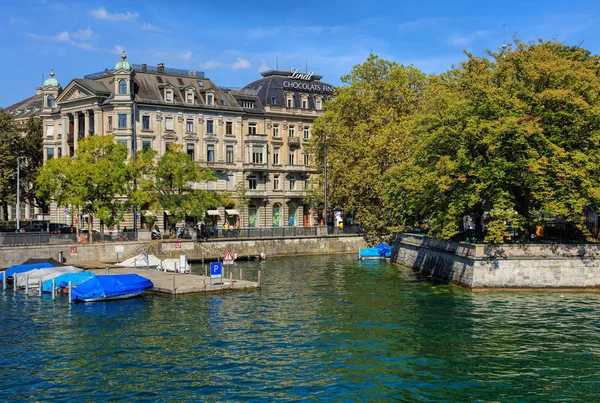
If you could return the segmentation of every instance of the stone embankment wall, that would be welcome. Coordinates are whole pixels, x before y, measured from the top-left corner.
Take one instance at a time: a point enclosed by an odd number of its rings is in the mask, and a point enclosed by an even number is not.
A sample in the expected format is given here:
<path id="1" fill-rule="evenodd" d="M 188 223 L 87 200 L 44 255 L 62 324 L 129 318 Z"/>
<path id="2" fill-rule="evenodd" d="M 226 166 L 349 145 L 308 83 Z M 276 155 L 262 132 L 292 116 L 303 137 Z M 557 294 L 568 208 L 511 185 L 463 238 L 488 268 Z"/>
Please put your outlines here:
<path id="1" fill-rule="evenodd" d="M 61 251 L 67 263 L 90 261 L 98 261 L 113 262 L 120 261 L 138 254 L 144 250 L 161 258 L 174 257 L 184 254 L 189 258 L 213 257 L 223 257 L 227 250 L 240 255 L 258 255 L 263 251 L 266 256 L 307 255 L 341 253 L 357 253 L 366 246 L 364 240 L 359 236 L 342 235 L 338 236 L 299 237 L 276 239 L 271 238 L 238 240 L 219 240 L 203 242 L 169 240 L 165 241 L 116 242 L 85 244 L 68 244 L 4 247 L 0 248 L 0 265 L 5 267 L 15 264 L 19 264 L 30 258 L 57 258 Z M 117 257 L 116 250 L 121 244 L 124 252 Z M 76 247 L 76 254 L 72 251 L 72 247 Z M 178 242 L 182 248 L 177 248 Z"/>
<path id="2" fill-rule="evenodd" d="M 477 245 L 437 240 L 409 234 L 395 234 L 393 242 L 394 261 L 445 281 L 456 283 L 472 289 L 501 288 L 511 288 L 600 289 L 600 245 L 576 245 L 554 244 L 518 245 L 514 244 L 498 245 Z"/>

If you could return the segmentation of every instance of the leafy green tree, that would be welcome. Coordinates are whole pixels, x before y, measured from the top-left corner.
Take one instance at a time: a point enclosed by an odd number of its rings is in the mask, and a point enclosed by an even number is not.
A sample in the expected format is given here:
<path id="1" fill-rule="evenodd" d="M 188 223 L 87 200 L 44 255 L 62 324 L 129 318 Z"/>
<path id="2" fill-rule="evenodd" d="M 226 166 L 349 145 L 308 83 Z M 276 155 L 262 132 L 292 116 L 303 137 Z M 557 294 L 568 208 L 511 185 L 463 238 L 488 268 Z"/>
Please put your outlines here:
<path id="1" fill-rule="evenodd" d="M 421 108 L 422 92 L 427 80 L 424 74 L 412 66 L 406 66 L 382 59 L 372 54 L 364 64 L 355 66 L 350 74 L 342 77 L 343 86 L 336 89 L 335 97 L 327 102 L 324 115 L 315 121 L 310 149 L 319 170 L 323 171 L 325 144 L 327 151 L 328 192 L 328 208 L 355 212 L 356 223 L 363 225 L 368 243 L 373 243 L 388 236 L 393 223 L 383 202 L 385 187 L 380 178 L 388 169 L 407 158 L 404 146 L 411 121 L 411 116 Z"/>
<path id="2" fill-rule="evenodd" d="M 236 184 L 234 189 L 233 196 L 236 202 L 236 207 L 237 205 L 240 215 L 240 221 L 239 225 L 241 226 L 243 222 L 243 217 L 244 211 L 248 209 L 248 205 L 250 198 L 247 192 L 246 181 L 242 180 L 237 183 Z"/>
<path id="3" fill-rule="evenodd" d="M 115 142 L 113 136 L 89 136 L 79 142 L 75 158 L 66 157 L 50 160 L 41 168 L 37 179 L 38 195 L 45 198 L 55 200 L 58 205 L 66 206 L 70 205 L 83 213 L 89 215 L 90 234 L 92 233 L 94 218 L 99 218 L 103 233 L 104 225 L 113 226 L 123 219 L 123 214 L 128 210 L 129 206 L 127 199 L 129 187 L 135 176 L 135 168 L 126 161 L 128 151 L 124 145 Z"/>
<path id="4" fill-rule="evenodd" d="M 16 175 L 17 163 L 16 159 L 19 154 L 14 152 L 18 145 L 18 141 L 20 134 L 12 115 L 4 111 L 0 110 L 0 201 L 5 215 L 3 219 L 8 221 L 8 215 L 7 208 L 10 203 L 14 203 L 16 198 Z"/>
<path id="5" fill-rule="evenodd" d="M 470 56 L 460 66 L 433 78 L 423 93 L 423 110 L 415 116 L 407 146 L 411 158 L 391 168 L 383 179 L 387 190 L 386 205 L 405 226 L 428 224 L 434 236 L 449 239 L 462 231 L 462 220 L 465 215 L 472 216 L 480 232 L 483 217 L 487 222 L 485 241 L 504 242 L 508 224 L 524 227 L 535 215 L 552 214 L 561 216 L 590 236 L 584 225 L 584 206 L 597 206 L 600 202 L 600 58 L 581 48 L 571 47 L 552 41 L 525 44 L 517 40 L 514 47 L 483 57 Z"/>

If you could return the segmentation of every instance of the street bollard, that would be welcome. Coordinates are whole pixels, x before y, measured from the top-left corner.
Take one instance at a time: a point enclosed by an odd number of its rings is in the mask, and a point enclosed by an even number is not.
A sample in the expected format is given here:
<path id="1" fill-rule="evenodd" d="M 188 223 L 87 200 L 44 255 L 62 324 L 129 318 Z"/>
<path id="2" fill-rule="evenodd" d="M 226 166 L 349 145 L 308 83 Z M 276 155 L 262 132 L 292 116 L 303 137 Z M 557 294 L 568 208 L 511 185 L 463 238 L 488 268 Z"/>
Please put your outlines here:
<path id="1" fill-rule="evenodd" d="M 230 288 L 233 289 L 233 276 L 231 271 L 229 272 L 230 282 Z"/>
<path id="2" fill-rule="evenodd" d="M 109 275 L 109 267 L 110 266 L 106 265 L 105 272 L 106 275 Z"/>
<path id="3" fill-rule="evenodd" d="M 13 277 L 13 284 L 14 294 L 18 293 L 17 292 L 17 274 L 14 274 Z"/>
<path id="4" fill-rule="evenodd" d="M 55 300 L 55 280 L 53 277 L 52 282 L 52 287 L 51 291 L 52 295 L 52 300 Z"/>
<path id="5" fill-rule="evenodd" d="M 244 268 L 240 267 L 240 273 L 239 277 L 240 281 L 243 280 L 243 269 Z"/>
<path id="6" fill-rule="evenodd" d="M 40 299 L 42 296 L 42 280 L 44 279 L 40 278 L 39 283 L 39 289 L 38 291 Z"/>
<path id="7" fill-rule="evenodd" d="M 6 273 L 4 270 L 3 275 L 3 291 L 5 291 L 7 287 L 6 280 Z"/>
<path id="8" fill-rule="evenodd" d="M 258 274 L 258 287 L 262 286 L 261 285 L 261 272 L 259 269 Z"/>

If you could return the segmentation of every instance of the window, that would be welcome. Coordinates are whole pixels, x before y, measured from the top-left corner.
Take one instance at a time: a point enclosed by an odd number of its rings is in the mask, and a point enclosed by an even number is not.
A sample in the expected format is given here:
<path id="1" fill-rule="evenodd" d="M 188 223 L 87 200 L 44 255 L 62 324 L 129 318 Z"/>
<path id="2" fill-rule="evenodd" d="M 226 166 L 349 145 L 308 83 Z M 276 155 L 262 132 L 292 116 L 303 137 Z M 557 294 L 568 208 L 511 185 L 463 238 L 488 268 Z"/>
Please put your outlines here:
<path id="1" fill-rule="evenodd" d="M 143 116 L 142 117 L 142 130 L 149 130 L 150 128 L 150 116 L 146 115 L 145 115 Z"/>
<path id="2" fill-rule="evenodd" d="M 315 104 L 315 106 L 317 110 L 321 110 L 322 108 L 322 101 L 319 97 L 319 99 L 316 99 Z"/>
<path id="3" fill-rule="evenodd" d="M 184 84 L 183 80 L 181 78 L 177 78 L 178 82 L 180 86 L 183 86 Z"/>
<path id="4" fill-rule="evenodd" d="M 55 96 L 53 95 L 48 95 L 47 100 L 47 106 L 48 108 L 52 108 L 56 107 L 55 100 Z"/>
<path id="5" fill-rule="evenodd" d="M 257 179 L 255 176 L 252 176 L 248 177 L 248 188 L 251 190 L 256 190 L 257 188 Z"/>
<path id="6" fill-rule="evenodd" d="M 121 81 L 120 79 L 118 86 L 118 90 L 119 94 L 127 94 L 127 84 L 126 80 L 122 79 Z"/>
<path id="7" fill-rule="evenodd" d="M 127 128 L 127 115 L 125 114 L 118 114 L 118 127 L 121 128 Z"/>
<path id="8" fill-rule="evenodd" d="M 255 105 L 256 104 L 252 101 L 242 101 L 242 107 L 245 108 L 254 109 Z"/>
<path id="9" fill-rule="evenodd" d="M 194 130 L 194 128 L 193 119 L 187 119 L 186 122 L 186 132 L 193 132 Z"/>
<path id="10" fill-rule="evenodd" d="M 296 186 L 296 179 L 292 177 L 293 178 L 290 178 L 289 182 L 290 190 L 295 190 Z"/>
<path id="11" fill-rule="evenodd" d="M 258 124 L 250 122 L 252 123 L 249 123 L 248 134 L 249 134 L 253 135 L 257 133 L 257 125 Z"/>
<path id="12" fill-rule="evenodd" d="M 112 117 L 113 116 L 108 116 L 108 130 L 111 131 L 113 130 Z"/>
<path id="13" fill-rule="evenodd" d="M 294 151 L 290 151 L 289 154 L 289 165 L 294 165 L 295 153 Z"/>
<path id="14" fill-rule="evenodd" d="M 192 92 L 190 91 L 188 91 L 186 95 L 186 99 L 187 103 L 193 103 L 194 101 L 194 96 Z"/>
<path id="15" fill-rule="evenodd" d="M 295 128 L 294 126 L 290 126 L 289 129 L 289 137 L 295 137 Z"/>
<path id="16" fill-rule="evenodd" d="M 57 157 L 60 158 L 62 157 L 62 147 L 58 147 L 57 150 Z"/>
<path id="17" fill-rule="evenodd" d="M 151 148 L 151 141 L 147 140 L 144 140 L 142 143 L 142 150 L 146 150 Z"/>
<path id="18" fill-rule="evenodd" d="M 165 90 L 165 101 L 168 102 L 172 102 L 173 100 L 173 91 L 169 89 Z"/>
<path id="19" fill-rule="evenodd" d="M 305 99 L 303 99 L 302 102 L 302 109 L 307 109 L 308 107 L 308 101 Z"/>
<path id="20" fill-rule="evenodd" d="M 192 143 L 188 143 L 187 146 L 187 153 L 190 158 L 191 161 L 194 161 L 194 144 Z"/>
<path id="21" fill-rule="evenodd" d="M 279 180 L 279 175 L 275 175 L 274 177 L 273 186 L 273 190 L 279 190 L 279 184 L 280 178 Z"/>
<path id="22" fill-rule="evenodd" d="M 233 163 L 233 156 L 234 150 L 233 145 L 227 145 L 226 148 L 226 163 Z"/>
<path id="23" fill-rule="evenodd" d="M 255 164 L 262 164 L 263 162 L 263 149 L 258 147 L 253 147 L 252 154 L 252 162 Z"/>
<path id="24" fill-rule="evenodd" d="M 293 106 L 293 100 L 292 98 L 288 98 L 287 101 L 287 106 L 288 108 L 292 108 Z"/>
<path id="25" fill-rule="evenodd" d="M 207 94 L 206 99 L 206 101 L 207 105 L 213 105 L 214 96 L 211 94 Z"/>
<path id="26" fill-rule="evenodd" d="M 271 102 L 272 105 L 276 105 L 276 97 L 272 97 Z"/>
<path id="27" fill-rule="evenodd" d="M 221 101 L 221 105 L 224 105 L 225 107 L 226 104 L 224 99 L 219 100 Z"/>
<path id="28" fill-rule="evenodd" d="M 226 122 L 225 130 L 226 128 L 225 134 L 230 135 L 232 134 L 232 122 Z"/>
<path id="29" fill-rule="evenodd" d="M 214 145 L 212 144 L 208 144 L 207 147 L 207 162 L 214 162 L 215 160 L 215 156 Z"/>
<path id="30" fill-rule="evenodd" d="M 47 137 L 53 137 L 54 135 L 54 125 L 47 125 Z"/>
<path id="31" fill-rule="evenodd" d="M 214 121 L 212 120 L 207 120 L 206 123 L 206 133 L 211 134 L 213 133 L 214 127 Z"/>
<path id="32" fill-rule="evenodd" d="M 305 166 L 309 166 L 309 156 L 308 154 L 304 154 L 304 164 Z"/>
<path id="33" fill-rule="evenodd" d="M 197 83 L 199 87 L 203 87 L 204 85 L 202 81 L 198 80 Z"/>
<path id="34" fill-rule="evenodd" d="M 277 124 L 276 123 L 273 127 L 273 136 L 275 137 L 279 137 L 280 135 L 279 129 L 279 125 Z"/>
<path id="35" fill-rule="evenodd" d="M 162 77 L 158 76 L 156 76 L 157 81 L 159 84 L 163 84 L 164 83 Z"/>
<path id="36" fill-rule="evenodd" d="M 166 152 L 167 152 L 171 151 L 173 146 L 173 142 L 166 142 L 165 147 Z"/>
<path id="37" fill-rule="evenodd" d="M 118 140 L 118 142 L 127 148 L 127 140 Z"/>
<path id="38" fill-rule="evenodd" d="M 47 160 L 51 160 L 54 156 L 54 148 L 47 148 Z"/>
<path id="39" fill-rule="evenodd" d="M 279 163 L 279 153 L 280 149 L 278 148 L 274 148 L 273 153 L 273 163 L 274 165 L 278 165 Z"/>
<path id="40" fill-rule="evenodd" d="M 172 117 L 166 117 L 165 120 L 165 129 L 171 131 L 175 130 L 174 129 L 174 118 Z"/>
<path id="41" fill-rule="evenodd" d="M 307 177 L 304 181 L 304 189 L 309 189 L 310 183 L 310 182 L 308 178 Z"/>
<path id="42" fill-rule="evenodd" d="M 309 127 L 304 127 L 304 140 L 308 140 L 309 138 Z"/>

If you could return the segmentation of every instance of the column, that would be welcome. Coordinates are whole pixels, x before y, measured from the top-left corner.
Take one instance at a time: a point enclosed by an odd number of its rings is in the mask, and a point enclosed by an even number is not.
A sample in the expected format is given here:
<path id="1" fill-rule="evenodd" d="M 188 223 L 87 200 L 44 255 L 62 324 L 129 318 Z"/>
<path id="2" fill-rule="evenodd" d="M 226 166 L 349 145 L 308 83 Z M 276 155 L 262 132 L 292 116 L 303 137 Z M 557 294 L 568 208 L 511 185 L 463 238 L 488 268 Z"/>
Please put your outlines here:
<path id="1" fill-rule="evenodd" d="M 98 108 L 99 109 L 94 109 L 94 130 L 96 134 L 100 135 L 104 135 L 104 118 L 103 114 L 102 109 Z"/>
<path id="2" fill-rule="evenodd" d="M 68 114 L 61 114 L 62 128 L 61 146 L 63 151 L 63 156 L 70 156 L 69 153 L 68 139 L 69 133 L 69 118 Z"/>
<path id="3" fill-rule="evenodd" d="M 86 110 L 85 112 L 84 110 L 84 138 L 88 136 L 89 135 L 90 125 L 90 111 Z"/>
<path id="4" fill-rule="evenodd" d="M 74 128 L 73 145 L 74 151 L 75 153 L 78 147 L 79 127 L 79 114 L 80 113 L 76 112 L 72 115 L 74 115 Z"/>

